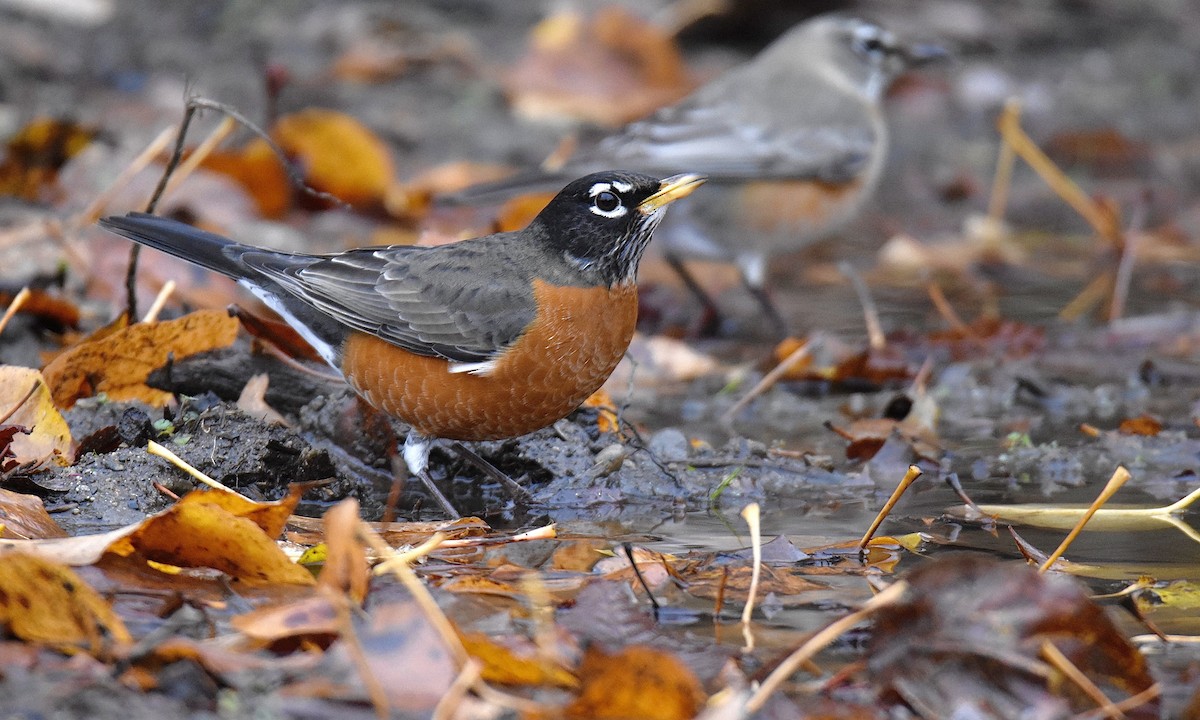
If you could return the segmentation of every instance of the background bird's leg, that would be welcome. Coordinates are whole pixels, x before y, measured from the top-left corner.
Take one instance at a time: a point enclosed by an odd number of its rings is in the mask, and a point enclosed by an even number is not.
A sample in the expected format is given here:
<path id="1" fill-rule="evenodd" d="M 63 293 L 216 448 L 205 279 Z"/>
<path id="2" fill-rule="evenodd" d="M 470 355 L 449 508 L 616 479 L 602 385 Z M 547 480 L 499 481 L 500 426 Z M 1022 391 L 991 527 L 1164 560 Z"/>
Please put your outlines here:
<path id="1" fill-rule="evenodd" d="M 421 435 L 415 432 L 410 432 L 406 439 L 403 450 L 403 457 L 411 475 L 420 479 L 430 493 L 444 511 L 454 519 L 458 519 L 462 516 L 435 484 L 428 473 L 428 461 L 433 439 Z"/>
<path id="2" fill-rule="evenodd" d="M 771 323 L 776 334 L 780 338 L 786 338 L 789 334 L 788 325 L 772 299 L 766 287 L 766 256 L 760 253 L 747 253 L 736 256 L 735 262 L 740 274 L 742 282 L 747 291 L 753 296 Z"/>
<path id="3" fill-rule="evenodd" d="M 664 259 L 684 284 L 688 290 L 702 306 L 703 312 L 699 333 L 702 337 L 714 336 L 719 332 L 722 319 L 718 308 L 715 302 L 699 283 L 678 255 L 667 250 L 664 254 Z"/>
<path id="4" fill-rule="evenodd" d="M 473 465 L 486 475 L 498 482 L 503 486 L 514 502 L 527 505 L 532 502 L 532 497 L 528 490 L 469 448 L 460 442 L 455 442 L 451 446 L 464 460 Z"/>

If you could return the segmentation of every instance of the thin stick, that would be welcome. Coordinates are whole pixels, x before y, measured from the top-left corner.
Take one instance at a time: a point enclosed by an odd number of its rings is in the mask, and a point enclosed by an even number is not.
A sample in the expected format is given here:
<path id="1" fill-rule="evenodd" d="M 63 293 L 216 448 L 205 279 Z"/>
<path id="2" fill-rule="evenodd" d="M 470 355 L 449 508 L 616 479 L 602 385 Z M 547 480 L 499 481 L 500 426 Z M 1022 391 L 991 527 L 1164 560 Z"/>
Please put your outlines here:
<path id="1" fill-rule="evenodd" d="M 904 477 L 895 489 L 885 504 L 877 514 L 874 520 L 860 541 L 859 546 L 860 551 L 865 550 L 872 537 L 887 516 L 907 489 L 923 474 L 919 467 L 915 465 L 910 465 Z"/>
<path id="2" fill-rule="evenodd" d="M 16 294 L 0 319 L 0 334 L 6 328 L 11 319 L 32 295 L 28 287 L 22 287 L 20 291 Z"/>
<path id="3" fill-rule="evenodd" d="M 754 399 L 770 388 L 784 375 L 808 356 L 810 352 L 810 347 L 814 342 L 811 338 L 808 342 L 794 350 L 791 354 L 770 371 L 744 396 L 740 399 L 721 416 L 720 422 L 727 427 L 731 426 L 737 415 Z"/>
<path id="4" fill-rule="evenodd" d="M 440 608 L 428 589 L 415 574 L 410 563 L 436 549 L 446 537 L 441 533 L 436 533 L 423 544 L 404 553 L 398 553 L 385 542 L 368 524 L 360 521 L 360 534 L 379 556 L 387 559 L 375 569 L 375 573 L 390 571 L 399 579 L 416 601 L 441 637 L 458 668 L 462 668 L 468 661 L 469 657 L 452 623 Z"/>
<path id="5" fill-rule="evenodd" d="M 169 297 L 174 291 L 177 283 L 173 280 L 167 280 L 160 290 L 151 306 L 141 320 L 144 323 L 150 323 L 156 321 L 158 316 Z"/>
<path id="6" fill-rule="evenodd" d="M 935 308 L 951 329 L 962 334 L 966 338 L 977 341 L 981 341 L 978 335 L 961 319 L 947 299 L 939 284 L 931 280 L 926 287 L 928 295 Z"/>
<path id="7" fill-rule="evenodd" d="M 897 581 L 870 599 L 858 610 L 832 623 L 811 637 L 772 671 L 747 701 L 744 707 L 747 714 L 752 714 L 760 710 L 770 696 L 795 672 L 819 652 L 851 628 L 866 619 L 880 608 L 893 604 L 908 590 L 908 584 L 904 581 Z"/>
<path id="8" fill-rule="evenodd" d="M 995 169 L 988 208 L 988 216 L 995 224 L 1003 220 L 1007 203 L 1016 156 L 1013 148 L 1006 138 L 1002 136 Z M 1010 122 L 1019 123 L 1021 111 L 1021 104 L 1019 98 L 1011 97 L 1006 102 L 1002 112 L 1005 117 L 1011 116 Z"/>
<path id="9" fill-rule="evenodd" d="M 471 657 L 463 666 L 451 685 L 446 691 L 435 707 L 432 716 L 432 720 L 451 720 L 458 716 L 458 710 L 469 690 L 481 680 L 482 666 L 480 662 Z"/>
<path id="10" fill-rule="evenodd" d="M 1130 473 L 1122 466 L 1118 467 L 1100 493 L 1058 547 L 1042 564 L 1038 569 L 1039 574 L 1044 574 L 1065 552 L 1097 510 L 1107 502 L 1131 477 Z"/>
<path id="11" fill-rule="evenodd" d="M 236 126 L 236 121 L 227 115 L 212 132 L 193 149 L 186 159 L 181 161 L 177 169 L 169 178 L 158 201 L 168 196 L 178 188 L 186 179 L 192 175 L 211 154 L 232 132 Z"/>
<path id="12" fill-rule="evenodd" d="M 750 531 L 752 548 L 752 574 L 748 597 L 741 616 L 745 645 L 743 652 L 748 653 L 754 651 L 754 637 L 752 633 L 750 624 L 760 581 L 762 557 L 760 506 L 756 503 L 751 503 L 742 509 L 741 516 L 746 521 Z"/>
<path id="13" fill-rule="evenodd" d="M 251 502 L 249 498 L 217 481 L 192 466 L 165 447 L 151 439 L 147 446 L 147 450 L 150 454 L 162 457 L 197 480 L 213 489 L 231 493 Z"/>
<path id="14" fill-rule="evenodd" d="M 1121 252 L 1114 281 L 1108 317 L 1109 322 L 1113 322 L 1123 316 L 1131 282 L 1133 269 L 1137 260 L 1137 253 L 1140 248 L 1141 230 L 1144 224 L 1148 199 L 1144 199 L 1135 209 L 1125 236 L 1125 241 L 1121 248 Z"/>
<path id="15" fill-rule="evenodd" d="M 886 337 L 882 329 L 877 306 L 865 282 L 861 276 L 850 263 L 843 261 L 838 264 L 839 271 L 849 279 L 857 295 L 863 311 L 865 324 L 870 348 L 877 351 L 886 347 Z"/>
<path id="16" fill-rule="evenodd" d="M 1106 270 L 1097 276 L 1058 313 L 1059 319 L 1068 322 L 1073 321 L 1098 303 L 1110 290 L 1114 281 L 1114 273 L 1110 270 Z"/>
<path id="17" fill-rule="evenodd" d="M 0 425 L 4 424 L 24 406 L 33 396 L 38 389 L 43 384 L 40 378 L 35 380 L 30 388 L 20 400 L 11 407 L 8 410 L 0 419 Z"/>
<path id="18" fill-rule="evenodd" d="M 151 143 L 122 170 L 114 181 L 84 209 L 75 215 L 71 223 L 72 228 L 80 228 L 93 224 L 118 192 L 130 183 L 132 178 L 142 171 L 162 153 L 169 143 L 173 133 L 177 132 L 177 128 L 173 126 L 164 129 Z"/>
<path id="19" fill-rule="evenodd" d="M 1123 720 L 1127 717 L 1120 709 L 1115 706 L 1102 690 L 1098 687 L 1049 640 L 1044 640 L 1040 648 L 1043 658 L 1076 685 L 1098 705 L 1098 709 L 1107 717 L 1113 720 Z"/>
<path id="20" fill-rule="evenodd" d="M 1109 214 L 1105 212 L 1045 154 L 1021 128 L 1018 114 L 1001 114 L 998 124 L 1002 137 L 1025 162 L 1069 205 L 1092 226 L 1093 230 L 1115 247 L 1120 247 L 1122 243 L 1120 230 Z"/>
<path id="21" fill-rule="evenodd" d="M 390 716 L 390 707 L 386 691 L 371 668 L 353 623 L 350 604 L 347 597 L 326 588 L 324 593 L 335 609 L 339 627 L 339 637 L 346 645 L 348 654 L 366 688 L 368 696 L 379 720 L 387 720 Z"/>
<path id="22" fill-rule="evenodd" d="M 1123 712 L 1133 710 L 1159 697 L 1161 693 L 1161 685 L 1156 682 L 1144 690 L 1121 701 L 1112 706 Z M 1105 711 L 1101 708 L 1075 716 L 1075 720 L 1089 720 L 1103 716 Z"/>

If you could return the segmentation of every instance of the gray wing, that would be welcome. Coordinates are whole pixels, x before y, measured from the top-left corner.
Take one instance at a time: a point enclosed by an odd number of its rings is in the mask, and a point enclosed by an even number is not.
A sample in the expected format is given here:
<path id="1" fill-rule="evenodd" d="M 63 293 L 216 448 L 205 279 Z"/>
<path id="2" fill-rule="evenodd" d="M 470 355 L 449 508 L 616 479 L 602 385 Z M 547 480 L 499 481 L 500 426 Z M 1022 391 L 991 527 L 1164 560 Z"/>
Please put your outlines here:
<path id="1" fill-rule="evenodd" d="M 883 125 L 877 109 L 860 96 L 819 82 L 819 91 L 809 91 L 815 79 L 811 75 L 765 76 L 749 67 L 734 71 L 676 105 L 663 109 L 644 120 L 632 123 L 577 160 L 583 166 L 605 161 L 611 165 L 661 173 L 689 171 L 708 175 L 711 181 L 774 178 L 783 179 L 810 179 L 835 182 L 852 180 L 870 161 Z"/>
<path id="2" fill-rule="evenodd" d="M 415 353 L 465 363 L 489 361 L 518 339 L 537 312 L 530 284 L 518 281 L 516 272 L 485 286 L 478 283 L 480 275 L 495 275 L 495 269 L 521 261 L 492 237 L 492 250 L 485 256 L 481 243 L 466 241 L 451 248 L 395 246 L 354 250 L 334 256 L 314 258 L 300 266 L 265 253 L 243 256 L 243 261 L 265 274 L 295 296 L 352 329 L 368 333 Z"/>

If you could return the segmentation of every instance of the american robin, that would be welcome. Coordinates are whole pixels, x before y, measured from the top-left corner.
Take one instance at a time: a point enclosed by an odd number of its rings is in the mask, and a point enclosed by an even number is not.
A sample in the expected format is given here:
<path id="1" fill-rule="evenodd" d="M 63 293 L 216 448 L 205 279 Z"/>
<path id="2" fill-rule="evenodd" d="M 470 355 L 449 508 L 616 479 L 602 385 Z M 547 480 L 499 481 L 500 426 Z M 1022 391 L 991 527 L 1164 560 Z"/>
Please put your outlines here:
<path id="1" fill-rule="evenodd" d="M 407 467 L 438 495 L 426 471 L 431 442 L 437 438 L 474 441 L 518 437 L 551 424 L 573 411 L 607 379 L 631 341 L 637 317 L 636 275 L 640 259 L 668 204 L 691 193 L 705 178 L 691 173 L 660 179 L 640 174 L 609 171 L 592 174 L 569 183 L 523 231 L 496 234 L 436 247 L 394 246 L 361 248 L 330 255 L 291 254 L 244 245 L 167 218 L 143 214 L 103 218 L 99 224 L 117 234 L 234 278 L 287 320 L 368 403 L 411 426 L 403 452 Z"/>
<path id="2" fill-rule="evenodd" d="M 485 202 L 543 186 L 546 182 L 601 166 L 619 166 L 653 174 L 669 174 L 687 167 L 710 178 L 703 202 L 680 203 L 659 234 L 667 258 L 715 317 L 716 308 L 682 266 L 683 257 L 697 257 L 735 263 L 746 285 L 781 332 L 787 326 L 764 290 L 768 257 L 803 247 L 829 235 L 857 213 L 877 184 L 887 152 L 887 128 L 882 109 L 882 96 L 893 80 L 906 69 L 946 54 L 933 45 L 901 43 L 891 32 L 862 19 L 824 15 L 793 28 L 749 62 L 725 74 L 683 100 L 631 124 L 566 160 L 562 165 L 467 189 L 451 199 L 468 202 Z"/>

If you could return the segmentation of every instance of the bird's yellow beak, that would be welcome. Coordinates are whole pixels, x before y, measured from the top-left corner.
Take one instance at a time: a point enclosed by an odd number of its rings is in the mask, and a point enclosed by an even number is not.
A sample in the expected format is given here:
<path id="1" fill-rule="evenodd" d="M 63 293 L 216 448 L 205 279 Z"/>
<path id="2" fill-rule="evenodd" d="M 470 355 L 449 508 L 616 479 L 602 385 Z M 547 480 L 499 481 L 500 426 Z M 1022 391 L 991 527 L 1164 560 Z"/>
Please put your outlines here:
<path id="1" fill-rule="evenodd" d="M 650 214 L 672 202 L 688 195 L 696 188 L 705 182 L 707 177 L 697 174 L 679 174 L 662 180 L 659 190 L 638 204 L 638 210 L 643 214 Z"/>

